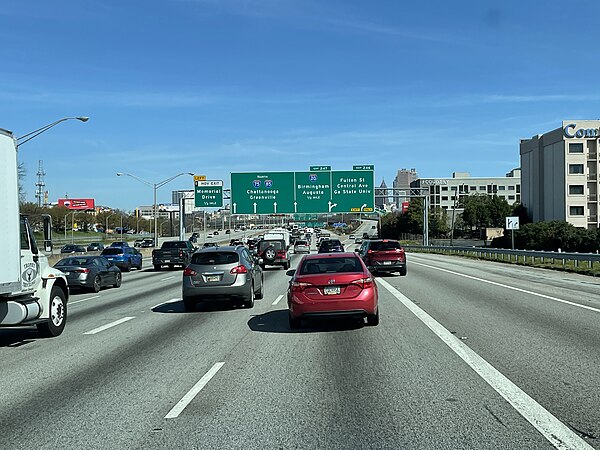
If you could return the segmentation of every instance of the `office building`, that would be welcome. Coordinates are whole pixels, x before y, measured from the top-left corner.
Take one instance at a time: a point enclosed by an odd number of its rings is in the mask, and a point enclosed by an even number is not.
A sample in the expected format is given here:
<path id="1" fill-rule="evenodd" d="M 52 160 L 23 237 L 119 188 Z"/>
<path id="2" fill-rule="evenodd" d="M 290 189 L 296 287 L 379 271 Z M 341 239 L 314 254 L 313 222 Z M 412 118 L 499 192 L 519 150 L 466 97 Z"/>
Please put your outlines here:
<path id="1" fill-rule="evenodd" d="M 416 169 L 412 168 L 409 170 L 404 168 L 398 171 L 392 185 L 392 198 L 396 208 L 400 209 L 403 202 L 409 201 L 410 197 L 410 189 L 411 183 L 418 179 L 418 175 Z"/>
<path id="2" fill-rule="evenodd" d="M 600 223 L 598 214 L 599 202 L 598 193 L 600 188 L 598 177 L 599 162 L 598 153 L 598 142 L 600 138 L 600 120 L 565 120 L 560 127 L 541 135 L 534 136 L 530 139 L 522 139 L 520 144 L 521 167 L 523 172 L 522 179 L 522 202 L 527 209 L 529 215 L 533 222 L 557 220 L 567 222 L 577 227 L 592 229 L 598 228 Z"/>

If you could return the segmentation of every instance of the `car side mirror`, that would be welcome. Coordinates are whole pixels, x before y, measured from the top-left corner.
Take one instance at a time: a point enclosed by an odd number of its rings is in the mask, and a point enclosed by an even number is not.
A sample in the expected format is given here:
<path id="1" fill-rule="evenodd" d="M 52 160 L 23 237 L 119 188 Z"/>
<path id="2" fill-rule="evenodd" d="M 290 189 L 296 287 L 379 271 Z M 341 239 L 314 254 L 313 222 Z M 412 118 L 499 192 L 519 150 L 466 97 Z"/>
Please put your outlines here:
<path id="1" fill-rule="evenodd" d="M 291 269 L 287 271 L 286 270 L 286 275 L 292 277 L 295 275 L 296 271 L 296 269 Z"/>

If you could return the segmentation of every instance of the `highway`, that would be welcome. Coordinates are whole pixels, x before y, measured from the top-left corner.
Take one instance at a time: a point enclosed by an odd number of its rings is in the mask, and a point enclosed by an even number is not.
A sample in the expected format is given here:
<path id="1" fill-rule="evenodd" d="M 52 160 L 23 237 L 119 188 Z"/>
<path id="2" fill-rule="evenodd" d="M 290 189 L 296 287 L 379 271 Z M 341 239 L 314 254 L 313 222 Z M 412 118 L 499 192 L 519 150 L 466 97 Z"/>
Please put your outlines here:
<path id="1" fill-rule="evenodd" d="M 66 332 L 54 339 L 39 339 L 34 329 L 0 330 L 1 449 L 304 449 L 505 449 L 600 448 L 600 282 L 596 279 L 572 274 L 436 255 L 408 254 L 408 276 L 378 276 L 381 324 L 372 328 L 354 321 L 314 322 L 293 333 L 288 327 L 285 295 L 289 279 L 279 267 L 265 270 L 265 297 L 251 309 L 216 307 L 194 313 L 185 313 L 181 300 L 181 270 L 154 272 L 148 259 L 143 270 L 123 274 L 122 288 L 71 295 Z M 293 267 L 302 257 L 295 255 Z"/>

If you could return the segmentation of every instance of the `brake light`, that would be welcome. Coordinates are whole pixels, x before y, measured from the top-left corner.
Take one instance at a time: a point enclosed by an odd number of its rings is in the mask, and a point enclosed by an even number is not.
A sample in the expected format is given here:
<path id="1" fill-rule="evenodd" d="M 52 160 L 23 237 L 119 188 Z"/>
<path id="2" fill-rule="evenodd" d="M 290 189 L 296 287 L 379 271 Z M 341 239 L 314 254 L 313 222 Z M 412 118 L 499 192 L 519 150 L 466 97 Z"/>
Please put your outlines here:
<path id="1" fill-rule="evenodd" d="M 230 273 L 233 274 L 241 274 L 246 273 L 248 272 L 246 267 L 243 265 L 238 265 L 230 270 Z"/>
<path id="2" fill-rule="evenodd" d="M 295 281 L 291 284 L 293 292 L 294 291 L 300 292 L 309 287 L 313 286 L 313 284 L 304 282 L 299 282 Z"/>
<path id="3" fill-rule="evenodd" d="M 179 256 L 183 256 L 183 250 L 180 249 L 179 252 Z"/>
<path id="4" fill-rule="evenodd" d="M 87 268 L 83 268 L 85 269 L 77 269 L 73 272 L 80 273 L 86 273 L 86 274 L 90 272 L 91 271 Z"/>
<path id="5" fill-rule="evenodd" d="M 352 281 L 351 285 L 352 284 L 358 285 L 362 289 L 369 288 L 373 287 L 374 282 L 372 277 L 366 277 L 364 278 L 363 278 Z"/>
<path id="6" fill-rule="evenodd" d="M 374 253 L 374 251 L 372 250 L 368 250 L 367 253 L 370 254 Z"/>
<path id="7" fill-rule="evenodd" d="M 194 270 L 190 268 L 185 268 L 183 272 L 183 276 L 196 276 L 197 274 L 198 273 Z"/>
<path id="8" fill-rule="evenodd" d="M 286 257 L 286 253 L 283 251 L 278 251 L 277 254 L 278 257 L 284 258 Z"/>

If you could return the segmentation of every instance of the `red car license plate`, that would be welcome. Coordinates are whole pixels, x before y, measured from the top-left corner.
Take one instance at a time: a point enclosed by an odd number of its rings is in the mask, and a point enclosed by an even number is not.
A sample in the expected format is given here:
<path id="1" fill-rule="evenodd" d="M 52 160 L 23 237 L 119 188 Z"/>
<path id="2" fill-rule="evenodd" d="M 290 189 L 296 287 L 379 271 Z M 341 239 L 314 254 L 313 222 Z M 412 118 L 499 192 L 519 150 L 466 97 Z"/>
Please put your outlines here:
<path id="1" fill-rule="evenodd" d="M 383 264 L 386 265 L 391 265 L 392 263 L 392 261 L 384 261 Z"/>
<path id="2" fill-rule="evenodd" d="M 341 290 L 342 289 L 338 286 L 326 286 L 328 287 L 324 287 L 324 294 L 327 295 L 336 295 L 340 294 Z"/>

